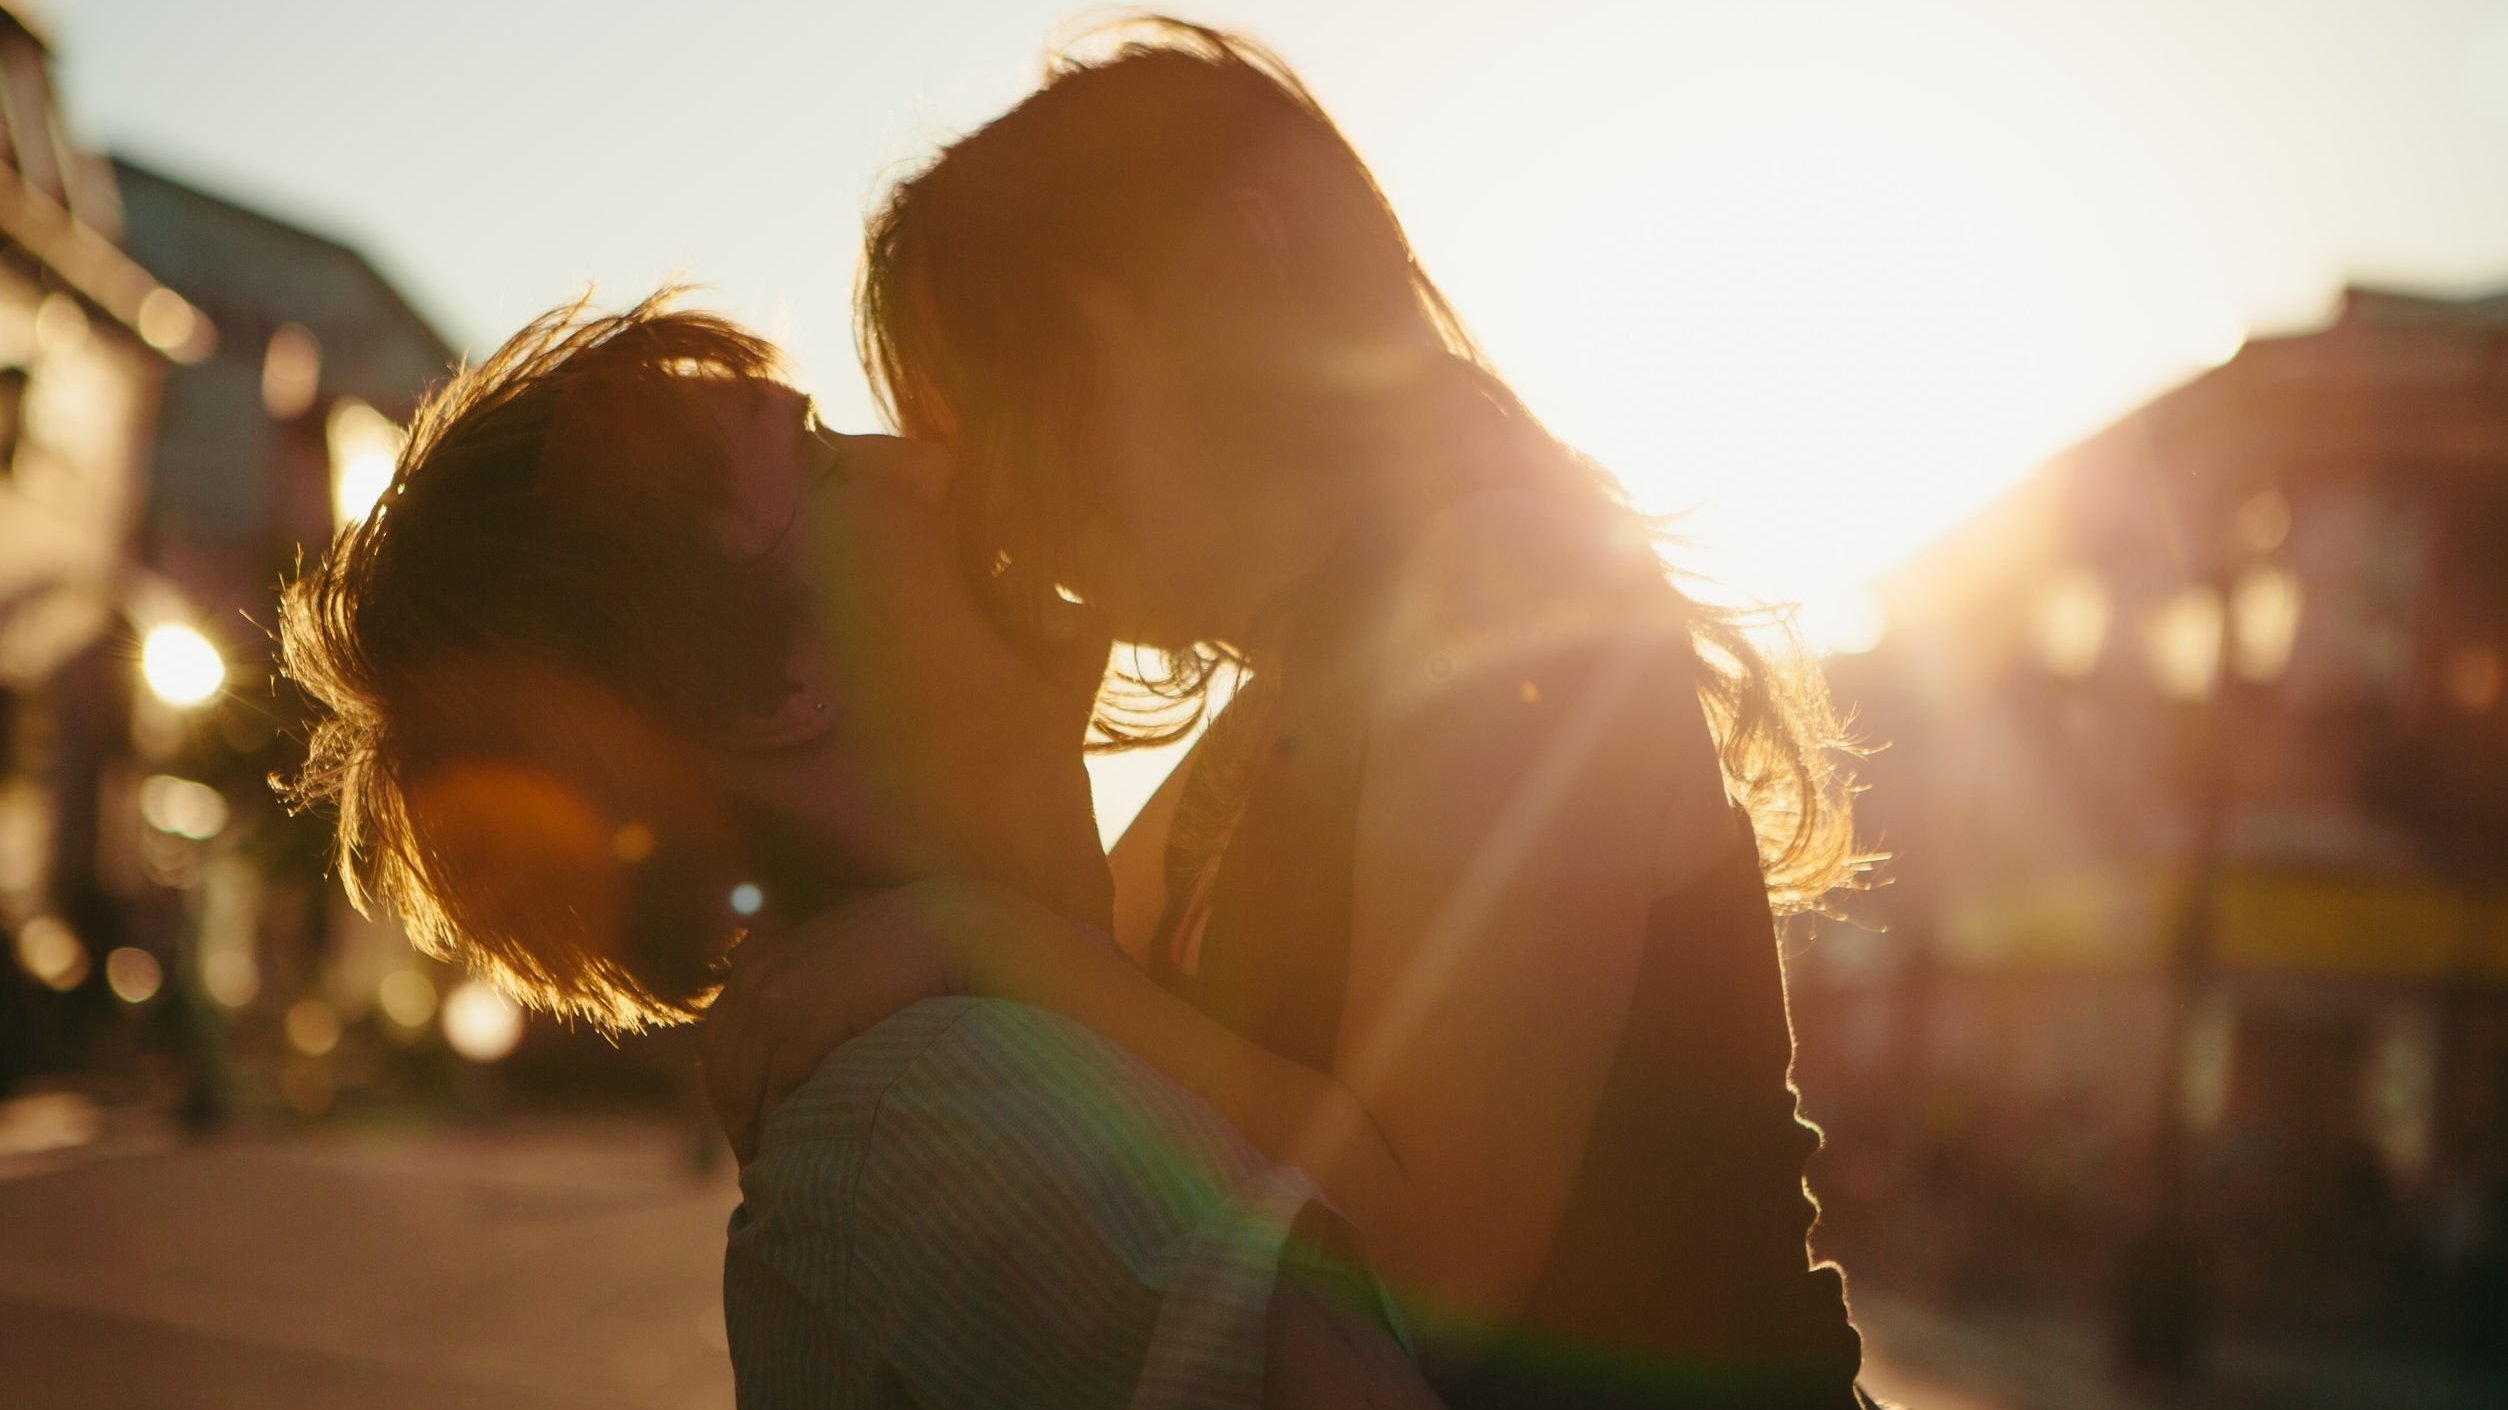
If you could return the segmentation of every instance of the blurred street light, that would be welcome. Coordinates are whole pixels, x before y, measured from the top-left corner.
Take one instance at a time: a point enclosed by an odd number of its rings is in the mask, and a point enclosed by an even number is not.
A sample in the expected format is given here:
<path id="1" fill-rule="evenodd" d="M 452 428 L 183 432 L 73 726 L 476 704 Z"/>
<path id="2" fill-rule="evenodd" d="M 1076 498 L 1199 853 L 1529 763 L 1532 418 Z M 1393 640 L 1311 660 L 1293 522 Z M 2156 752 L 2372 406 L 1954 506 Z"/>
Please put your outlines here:
<path id="1" fill-rule="evenodd" d="M 226 666 L 215 646 L 197 629 L 175 621 L 152 627 L 144 638 L 141 656 L 142 675 L 151 692 L 162 702 L 179 709 L 197 706 L 214 697 L 225 683 Z"/>

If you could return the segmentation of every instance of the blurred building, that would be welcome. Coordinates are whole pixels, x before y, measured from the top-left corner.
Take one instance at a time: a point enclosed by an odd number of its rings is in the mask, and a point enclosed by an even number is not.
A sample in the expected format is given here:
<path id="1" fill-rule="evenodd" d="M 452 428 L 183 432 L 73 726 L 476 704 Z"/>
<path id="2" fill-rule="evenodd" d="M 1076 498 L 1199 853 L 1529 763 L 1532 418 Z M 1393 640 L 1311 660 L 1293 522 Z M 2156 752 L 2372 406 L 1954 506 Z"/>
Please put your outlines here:
<path id="1" fill-rule="evenodd" d="M 197 606 L 201 627 L 229 669 L 221 698 L 136 741 L 144 760 L 136 831 L 139 869 L 147 882 L 185 897 L 182 964 L 201 1004 L 250 1051 L 256 1038 L 290 1064 L 288 1099 L 303 1108 L 324 1105 L 337 1083 L 332 1067 L 353 1027 L 377 1013 L 388 979 L 403 974 L 402 1029 L 425 1029 L 430 984 L 396 933 L 364 925 L 323 877 L 324 823 L 284 816 L 266 782 L 300 756 L 302 706 L 272 664 L 278 585 L 324 552 L 337 526 L 364 514 L 389 480 L 404 423 L 429 385 L 449 372 L 454 357 L 441 335 L 359 251 L 131 160 L 113 163 L 129 251 L 218 325 L 216 351 L 167 375 L 151 455 L 150 487 L 139 528 L 139 557 Z"/>
<path id="2" fill-rule="evenodd" d="M 143 533 L 146 556 L 204 603 L 224 649 L 266 657 L 266 640 L 243 616 L 267 625 L 274 581 L 294 569 L 299 548 L 317 557 L 339 522 L 362 514 L 388 480 L 397 424 L 405 423 L 427 386 L 449 373 L 453 352 L 429 322 L 358 250 L 126 159 L 112 162 L 130 254 L 216 321 L 221 341 L 212 356 L 174 371 L 166 380 Z"/>
<path id="3" fill-rule="evenodd" d="M 1909 566 L 1885 590 L 1890 632 L 1878 651 L 1834 663 L 1833 683 L 1884 751 L 1869 761 L 1866 825 L 1895 856 L 1894 885 L 1869 897 L 1889 934 L 1828 930 L 1796 959 L 1807 1088 L 1832 1123 L 1841 1211 L 1922 1197 L 1952 1213 L 1904 1257 L 1985 1292 L 2089 1281 L 2154 1198 L 2152 1143 L 2163 1119 L 2193 1134 L 2198 1208 L 2219 1245 L 2214 1275 L 2232 1316 L 2354 1325 L 2415 1306 L 2499 1251 L 2508 1203 L 2508 349 L 2508 297 L 2458 302 L 2354 289 L 2324 331 L 2250 342 L 2235 358 L 2091 437 Z M 2171 1011 L 2182 999 L 2189 1027 L 2173 1061 Z"/>
<path id="4" fill-rule="evenodd" d="M 123 754 L 133 713 L 137 648 L 142 632 L 189 615 L 181 598 L 139 564 L 133 551 L 146 497 L 148 442 L 166 365 L 198 363 L 216 343 L 213 324 L 131 258 L 121 243 L 110 169 L 72 144 L 62 127 L 44 36 L 18 5 L 0 3 L 0 924 L 11 962 L 0 966 L 0 1087 L 79 1042 L 102 1008 L 108 955 L 128 941 L 112 844 Z M 134 988 L 144 979 L 145 960 L 124 959 L 123 979 Z"/>
<path id="5" fill-rule="evenodd" d="M 400 983 L 395 1032 L 428 1033 L 434 993 L 397 938 L 351 922 L 321 874 L 322 824 L 286 818 L 270 798 L 267 775 L 292 763 L 302 708 L 271 667 L 277 586 L 388 484 L 402 421 L 453 359 L 442 337 L 358 251 L 149 168 L 76 154 L 58 132 L 40 35 L 0 8 L 0 241 L 0 671 L 0 919 L 11 931 L 0 1080 L 49 1067 L 109 1071 L 223 1106 L 234 1046 L 269 1048 L 287 1063 L 288 1100 L 318 1107 L 335 1084 L 330 1059 Z"/>

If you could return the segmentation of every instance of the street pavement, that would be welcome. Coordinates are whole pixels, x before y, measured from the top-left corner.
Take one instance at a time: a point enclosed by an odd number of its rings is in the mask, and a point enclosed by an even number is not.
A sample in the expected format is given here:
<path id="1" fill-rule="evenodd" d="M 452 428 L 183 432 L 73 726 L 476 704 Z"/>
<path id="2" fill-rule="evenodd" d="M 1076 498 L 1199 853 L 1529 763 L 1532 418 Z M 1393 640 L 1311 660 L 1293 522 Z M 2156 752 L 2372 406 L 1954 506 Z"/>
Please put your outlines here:
<path id="1" fill-rule="evenodd" d="M 0 1161 L 0 1406 L 10 1410 L 293 1410 L 297 1407 L 713 1410 L 733 1404 L 719 1299 L 722 1222 L 737 1199 L 727 1170 L 692 1173 L 685 1130 L 662 1122 L 563 1120 L 468 1128 L 418 1125 L 232 1137 L 193 1145 L 129 1135 Z"/>
<path id="2" fill-rule="evenodd" d="M 186 1143 L 166 1123 L 56 1095 L 0 1104 L 0 1410 L 292 1410 L 353 1405 L 365 1410 L 719 1410 L 733 1403 L 719 1298 L 723 1222 L 738 1197 L 726 1162 L 693 1169 L 689 1126 L 660 1118 L 519 1117 L 465 1124 L 414 1118 L 252 1132 Z M 2329 1410 L 2463 1410 L 2497 1403 L 2422 1368 L 2316 1349 L 2225 1347 L 2215 1382 L 2194 1392 L 2122 1385 L 2108 1371 L 2094 1326 L 2075 1318 L 1945 1311 L 1859 1283 L 1854 1302 L 1868 1341 L 1867 1388 L 1911 1410 Z"/>

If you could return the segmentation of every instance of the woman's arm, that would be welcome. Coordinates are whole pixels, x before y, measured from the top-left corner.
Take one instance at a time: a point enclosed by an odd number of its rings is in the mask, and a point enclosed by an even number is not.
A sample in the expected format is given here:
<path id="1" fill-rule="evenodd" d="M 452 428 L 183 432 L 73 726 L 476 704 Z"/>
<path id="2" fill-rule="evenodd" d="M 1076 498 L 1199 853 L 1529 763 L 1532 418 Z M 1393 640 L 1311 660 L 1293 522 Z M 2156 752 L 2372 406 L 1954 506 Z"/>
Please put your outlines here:
<path id="1" fill-rule="evenodd" d="M 1651 901 L 1730 837 L 1721 779 L 1671 623 L 1629 620 L 1627 594 L 1605 590 L 1588 539 L 1538 503 L 1488 497 L 1452 512 L 1424 538 L 1405 573 L 1362 793 L 1350 981 L 1336 1072 L 1320 1072 L 1261 1049 L 1157 985 L 1108 945 L 1038 906 L 976 883 L 936 882 L 908 889 L 837 925 L 848 937 L 734 979 L 753 1024 L 787 1032 L 817 1029 L 819 1042 L 783 1040 L 794 1082 L 838 1039 L 922 986 L 984 993 L 1064 1012 L 1130 1049 L 1201 1095 L 1270 1157 L 1303 1166 L 1367 1238 L 1370 1257 L 1400 1298 L 1423 1315 L 1505 1323 L 1520 1309 L 1558 1220 L 1623 1022 Z"/>

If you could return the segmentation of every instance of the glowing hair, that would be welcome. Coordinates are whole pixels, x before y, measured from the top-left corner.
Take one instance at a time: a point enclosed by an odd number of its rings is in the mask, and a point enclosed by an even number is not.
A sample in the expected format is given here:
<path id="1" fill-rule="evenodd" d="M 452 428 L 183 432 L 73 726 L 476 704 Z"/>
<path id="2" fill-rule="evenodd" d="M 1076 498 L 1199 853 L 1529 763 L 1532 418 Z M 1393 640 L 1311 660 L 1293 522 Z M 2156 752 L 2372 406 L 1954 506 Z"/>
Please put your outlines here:
<path id="1" fill-rule="evenodd" d="M 335 867 L 362 912 L 398 914 L 419 948 L 476 968 L 528 1003 L 614 1028 L 688 1019 L 704 1005 L 739 926 L 726 903 L 745 844 L 691 739 L 694 727 L 779 684 L 790 618 L 778 585 L 724 556 L 709 533 L 730 498 L 727 448 L 693 391 L 701 380 L 770 378 L 776 359 L 764 340 L 716 316 L 672 309 L 668 289 L 619 314 L 593 315 L 581 301 L 549 312 L 435 392 L 417 414 L 390 486 L 369 518 L 343 531 L 322 563 L 285 589 L 279 627 L 281 665 L 317 707 L 304 766 L 277 786 L 292 805 L 336 812 Z"/>
<path id="2" fill-rule="evenodd" d="M 1068 283 L 1076 271 L 1152 300 L 1184 289 L 1191 312 L 1162 326 L 1196 413 L 1243 439 L 1264 437 L 1269 465 L 1330 462 L 1391 406 L 1468 419 L 1481 445 L 1503 447 L 1504 487 L 1546 494 L 1613 529 L 1650 532 L 1606 472 L 1550 435 L 1492 368 L 1423 269 L 1365 164 L 1286 64 L 1251 41 L 1187 22 L 1149 17 L 1108 30 L 1094 58 L 1066 49 L 1037 92 L 897 184 L 868 227 L 857 305 L 857 347 L 888 419 L 903 434 L 955 443 L 965 566 L 996 581 L 992 605 L 1006 631 L 1034 634 L 1074 572 L 1100 362 Z M 1759 823 L 1771 896 L 1783 908 L 1808 906 L 1857 866 L 1837 727 L 1818 672 L 1775 615 L 1720 612 L 1677 594 L 1703 664 L 1701 691 L 1729 782 Z M 1194 725 L 1225 644 L 1205 642 L 1108 681 L 1094 724 L 1111 748 L 1166 741 Z M 1259 221 L 1226 219 L 1241 196 L 1259 208 Z"/>

